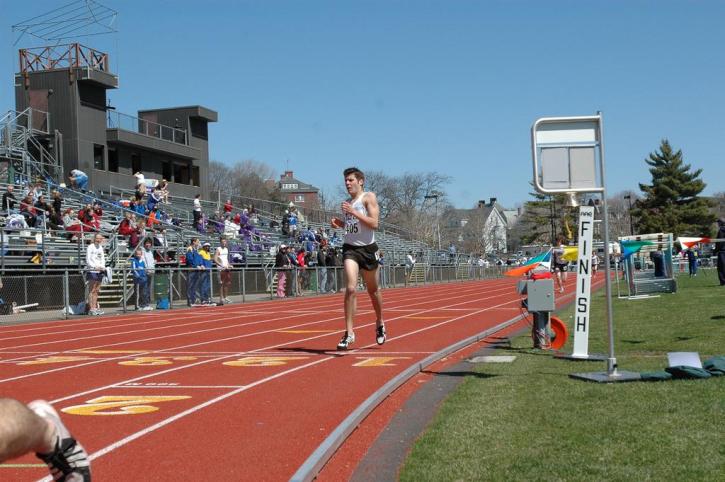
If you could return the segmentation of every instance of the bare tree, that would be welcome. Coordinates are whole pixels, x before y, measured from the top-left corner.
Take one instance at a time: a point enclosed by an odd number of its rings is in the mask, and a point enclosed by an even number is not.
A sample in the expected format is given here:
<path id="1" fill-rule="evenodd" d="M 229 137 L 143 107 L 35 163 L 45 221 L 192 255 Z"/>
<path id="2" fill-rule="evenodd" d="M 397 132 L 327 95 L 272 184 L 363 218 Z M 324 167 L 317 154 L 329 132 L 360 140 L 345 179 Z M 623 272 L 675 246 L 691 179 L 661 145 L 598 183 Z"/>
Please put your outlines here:
<path id="1" fill-rule="evenodd" d="M 208 179 L 208 184 L 210 191 L 219 192 L 217 191 L 226 192 L 231 192 L 233 188 L 233 181 L 231 175 L 231 170 L 227 165 L 217 161 L 213 160 L 209 162 Z"/>

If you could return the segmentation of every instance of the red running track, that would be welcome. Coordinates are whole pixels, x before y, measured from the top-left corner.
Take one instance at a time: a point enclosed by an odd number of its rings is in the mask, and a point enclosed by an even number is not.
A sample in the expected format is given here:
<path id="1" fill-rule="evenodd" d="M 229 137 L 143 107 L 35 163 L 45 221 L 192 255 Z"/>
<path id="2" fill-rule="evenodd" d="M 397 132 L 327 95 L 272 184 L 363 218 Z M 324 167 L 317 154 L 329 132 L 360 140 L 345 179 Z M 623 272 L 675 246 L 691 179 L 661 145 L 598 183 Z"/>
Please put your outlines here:
<path id="1" fill-rule="evenodd" d="M 49 400 L 62 412 L 66 424 L 91 454 L 94 478 L 98 480 L 287 480 L 337 425 L 378 388 L 412 364 L 445 347 L 512 318 L 521 313 L 513 279 L 502 279 L 384 290 L 385 315 L 389 336 L 384 346 L 374 344 L 374 314 L 366 293 L 358 293 L 357 341 L 352 350 L 343 353 L 333 350 L 344 327 L 341 295 L 180 310 L 32 324 L 0 328 L 0 394 L 27 402 L 40 397 Z M 48 474 L 38 460 L 30 456 L 0 464 L 0 480 L 36 480 Z"/>

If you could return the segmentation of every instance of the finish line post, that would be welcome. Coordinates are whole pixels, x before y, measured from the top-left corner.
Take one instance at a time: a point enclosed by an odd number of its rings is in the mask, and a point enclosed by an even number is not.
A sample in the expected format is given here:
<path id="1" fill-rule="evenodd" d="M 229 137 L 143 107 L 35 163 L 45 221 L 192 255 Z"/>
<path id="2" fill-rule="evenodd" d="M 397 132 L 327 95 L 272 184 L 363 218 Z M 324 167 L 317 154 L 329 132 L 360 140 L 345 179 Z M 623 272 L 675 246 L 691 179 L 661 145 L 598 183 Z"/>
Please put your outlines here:
<path id="1" fill-rule="evenodd" d="M 537 119 L 531 127 L 534 188 L 542 194 L 568 193 L 574 196 L 578 193 L 597 193 L 602 197 L 603 217 L 605 280 L 609 349 L 606 372 L 579 373 L 571 374 L 572 378 L 601 382 L 615 382 L 639 380 L 639 373 L 618 371 L 614 347 L 612 296 L 609 245 L 608 207 L 606 197 L 602 115 L 598 113 L 592 116 L 560 117 L 550 117 Z"/>

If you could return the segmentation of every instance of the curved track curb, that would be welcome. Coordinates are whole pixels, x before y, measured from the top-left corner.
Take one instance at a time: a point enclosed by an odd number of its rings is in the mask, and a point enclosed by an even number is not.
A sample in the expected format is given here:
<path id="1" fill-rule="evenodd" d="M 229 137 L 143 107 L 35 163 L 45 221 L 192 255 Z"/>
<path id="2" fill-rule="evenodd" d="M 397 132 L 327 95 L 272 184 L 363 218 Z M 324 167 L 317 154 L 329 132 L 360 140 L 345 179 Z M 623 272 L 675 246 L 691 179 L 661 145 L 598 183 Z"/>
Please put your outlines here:
<path id="1" fill-rule="evenodd" d="M 408 368 L 389 381 L 364 401 L 342 422 L 336 428 L 317 448 L 300 467 L 290 479 L 293 482 L 307 482 L 316 478 L 320 471 L 336 451 L 348 437 L 358 426 L 380 403 L 405 382 L 432 364 L 447 356 L 472 344 L 480 341 L 499 331 L 512 325 L 523 319 L 525 315 L 519 315 L 513 318 L 477 334 L 455 343 L 427 357 Z"/>

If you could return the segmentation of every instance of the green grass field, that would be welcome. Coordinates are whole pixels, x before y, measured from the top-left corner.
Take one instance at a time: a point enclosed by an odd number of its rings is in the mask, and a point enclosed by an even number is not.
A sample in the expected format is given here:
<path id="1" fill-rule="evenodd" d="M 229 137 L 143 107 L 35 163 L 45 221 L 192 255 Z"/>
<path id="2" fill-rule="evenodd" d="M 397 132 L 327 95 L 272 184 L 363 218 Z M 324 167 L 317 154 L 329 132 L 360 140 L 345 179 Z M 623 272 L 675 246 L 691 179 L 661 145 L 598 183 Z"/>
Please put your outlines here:
<path id="1" fill-rule="evenodd" d="M 416 443 L 400 474 L 403 481 L 438 480 L 687 480 L 725 480 L 725 377 L 697 380 L 600 384 L 570 379 L 568 373 L 606 370 L 605 362 L 579 362 L 554 359 L 548 353 L 532 350 L 528 333 L 502 342 L 494 354 L 518 356 L 512 364 L 477 364 L 458 389 L 445 402 L 427 430 Z M 667 351 L 698 351 L 703 361 L 712 355 L 725 354 L 725 289 L 717 285 L 716 275 L 711 272 L 694 278 L 679 277 L 679 292 L 647 300 L 614 300 L 615 330 L 615 352 L 620 370 L 639 372 L 661 370 L 667 366 Z M 589 353 L 607 353 L 605 303 L 602 289 L 593 299 Z M 558 314 L 571 327 L 572 308 Z M 572 352 L 569 343 L 564 351 Z"/>

